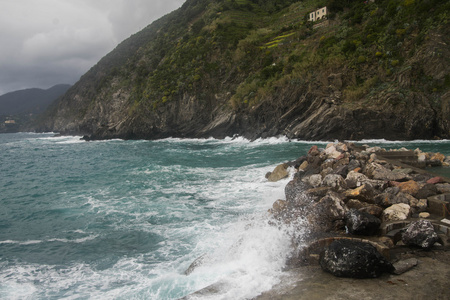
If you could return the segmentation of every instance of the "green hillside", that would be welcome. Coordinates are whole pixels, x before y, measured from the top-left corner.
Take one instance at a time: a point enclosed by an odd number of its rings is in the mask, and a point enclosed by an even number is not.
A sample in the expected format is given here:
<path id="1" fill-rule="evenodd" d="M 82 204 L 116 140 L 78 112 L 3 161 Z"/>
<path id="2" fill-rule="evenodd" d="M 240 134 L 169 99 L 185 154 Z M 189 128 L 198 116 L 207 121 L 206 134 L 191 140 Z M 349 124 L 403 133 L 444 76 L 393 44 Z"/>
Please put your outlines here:
<path id="1" fill-rule="evenodd" d="M 186 2 L 180 9 L 164 17 L 122 43 L 88 72 L 43 123 L 55 130 L 79 132 L 100 137 L 119 136 L 133 138 L 155 138 L 172 135 L 189 136 L 242 134 L 251 137 L 279 134 L 302 138 L 345 138 L 382 137 L 379 126 L 392 126 L 391 137 L 404 138 L 450 137 L 449 70 L 449 22 L 450 2 L 434 0 L 322 1 L 292 1 L 232 0 L 214 1 L 192 0 Z M 313 23 L 307 20 L 308 13 L 324 6 L 328 9 L 328 19 Z M 340 120 L 347 120 L 352 128 L 336 127 Z M 320 127 L 320 132 L 312 133 L 313 123 Z M 418 109 L 430 116 L 415 116 Z M 71 104 L 76 102 L 77 106 L 69 109 Z M 97 111 L 104 106 L 102 115 Z M 397 113 L 399 118 L 388 114 Z M 199 116 L 200 120 L 191 120 Z"/>

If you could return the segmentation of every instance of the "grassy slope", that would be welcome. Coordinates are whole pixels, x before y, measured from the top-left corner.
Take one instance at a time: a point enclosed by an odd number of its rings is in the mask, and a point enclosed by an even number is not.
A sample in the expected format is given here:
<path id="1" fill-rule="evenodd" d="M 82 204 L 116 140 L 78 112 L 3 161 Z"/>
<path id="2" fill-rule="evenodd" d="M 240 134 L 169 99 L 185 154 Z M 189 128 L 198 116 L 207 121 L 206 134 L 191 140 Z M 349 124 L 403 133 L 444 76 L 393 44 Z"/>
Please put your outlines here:
<path id="1" fill-rule="evenodd" d="M 411 93 L 422 93 L 436 110 L 440 109 L 443 96 L 449 90 L 450 80 L 448 68 L 449 52 L 445 42 L 448 35 L 450 2 L 435 0 L 379 0 L 368 4 L 362 1 L 314 0 L 299 1 L 227 0 L 217 1 L 189 0 L 178 10 L 159 20 L 120 45 L 88 73 L 71 92 L 90 102 L 76 105 L 81 119 L 98 102 L 108 102 L 119 92 L 128 95 L 128 115 L 141 120 L 154 111 L 163 111 L 166 105 L 189 97 L 198 101 L 209 101 L 219 95 L 227 101 L 224 109 L 247 113 L 260 104 L 277 101 L 274 106 L 286 107 L 290 104 L 277 96 L 281 90 L 302 88 L 302 93 L 314 92 L 316 97 L 327 93 L 330 74 L 341 74 L 333 92 L 339 105 L 350 108 L 389 106 L 393 108 L 409 104 Z M 325 5 L 330 11 L 330 25 L 315 29 L 307 19 L 307 13 Z M 379 97 L 384 93 L 394 93 L 396 97 Z M 66 113 L 73 114 L 73 109 L 66 109 Z"/>

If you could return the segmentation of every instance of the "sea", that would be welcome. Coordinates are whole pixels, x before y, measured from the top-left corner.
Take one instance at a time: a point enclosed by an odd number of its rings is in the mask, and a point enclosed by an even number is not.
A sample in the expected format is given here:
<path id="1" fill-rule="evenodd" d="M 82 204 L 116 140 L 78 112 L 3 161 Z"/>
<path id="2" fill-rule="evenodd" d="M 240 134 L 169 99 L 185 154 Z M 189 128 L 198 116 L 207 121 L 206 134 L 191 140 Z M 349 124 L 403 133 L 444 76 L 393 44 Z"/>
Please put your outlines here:
<path id="1" fill-rule="evenodd" d="M 292 254 L 292 239 L 300 241 L 307 232 L 307 224 L 301 220 L 293 225 L 277 224 L 267 211 L 277 199 L 284 199 L 284 188 L 290 177 L 275 183 L 267 180 L 264 175 L 281 163 L 293 160 L 305 154 L 312 145 L 327 146 L 325 142 L 291 141 L 284 137 L 263 139 L 251 141 L 239 137 L 222 139 L 185 139 L 171 138 L 153 141 L 141 140 L 111 140 L 85 142 L 78 136 L 59 136 L 54 134 L 16 133 L 0 135 L 0 299 L 179 299 L 214 284 L 214 292 L 191 296 L 191 299 L 252 299 L 282 281 L 286 259 Z M 380 140 L 356 141 L 388 148 L 420 149 L 450 155 L 450 140 L 401 142 Z M 197 267 L 186 272 L 194 261 L 200 262 Z M 448 168 L 438 172 L 448 172 Z"/>

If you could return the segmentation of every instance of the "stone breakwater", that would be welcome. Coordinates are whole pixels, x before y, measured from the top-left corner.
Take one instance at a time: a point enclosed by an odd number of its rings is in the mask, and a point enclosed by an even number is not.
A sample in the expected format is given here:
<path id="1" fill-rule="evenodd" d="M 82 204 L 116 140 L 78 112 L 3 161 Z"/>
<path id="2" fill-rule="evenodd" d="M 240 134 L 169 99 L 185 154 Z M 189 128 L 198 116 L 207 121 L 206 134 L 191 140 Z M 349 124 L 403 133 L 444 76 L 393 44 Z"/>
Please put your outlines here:
<path id="1" fill-rule="evenodd" d="M 442 223 L 450 213 L 450 183 L 448 178 L 433 175 L 413 166 L 449 166 L 450 158 L 440 153 L 424 153 L 418 149 L 414 150 L 401 149 L 388 151 L 379 147 L 357 146 L 350 143 L 329 143 L 324 150 L 314 145 L 307 154 L 294 161 L 282 164 L 265 176 L 270 181 L 276 181 L 289 176 L 289 168 L 294 168 L 294 177 L 285 187 L 285 200 L 276 200 L 269 212 L 274 218 L 281 222 L 291 223 L 300 218 L 307 219 L 309 226 L 309 235 L 302 241 L 293 241 L 299 246 L 288 263 L 288 268 L 293 268 L 307 264 L 319 263 L 322 269 L 337 276 L 360 278 L 377 277 L 386 272 L 399 274 L 416 265 L 417 262 L 393 261 L 390 256 L 392 250 L 404 247 L 427 249 L 434 247 L 448 247 L 449 224 Z"/>

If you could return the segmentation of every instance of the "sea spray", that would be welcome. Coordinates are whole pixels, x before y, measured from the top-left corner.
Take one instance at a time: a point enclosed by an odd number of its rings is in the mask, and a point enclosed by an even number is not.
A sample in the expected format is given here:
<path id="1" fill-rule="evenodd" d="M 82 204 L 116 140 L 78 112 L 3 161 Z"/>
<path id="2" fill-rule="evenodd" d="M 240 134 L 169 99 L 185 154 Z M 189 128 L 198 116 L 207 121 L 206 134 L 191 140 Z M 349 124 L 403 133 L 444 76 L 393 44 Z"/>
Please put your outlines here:
<path id="1" fill-rule="evenodd" d="M 76 137 L 21 133 L 0 135 L 0 299 L 74 299 L 79 298 L 106 299 L 178 299 L 216 283 L 222 287 L 207 297 L 214 299 L 242 299 L 254 297 L 281 281 L 285 261 L 294 249 L 292 245 L 300 244 L 304 228 L 301 224 L 279 224 L 267 213 L 276 199 L 284 199 L 284 188 L 289 179 L 274 183 L 267 181 L 264 175 L 280 163 L 295 159 L 305 154 L 313 143 L 325 147 L 324 143 L 293 141 L 274 138 L 252 142 L 241 138 L 219 140 L 169 139 L 154 141 L 127 141 L 117 140 L 85 142 Z M 189 275 L 184 275 L 190 264 L 204 254 L 209 258 Z M 449 147 L 448 143 L 438 143 L 437 147 Z"/>

